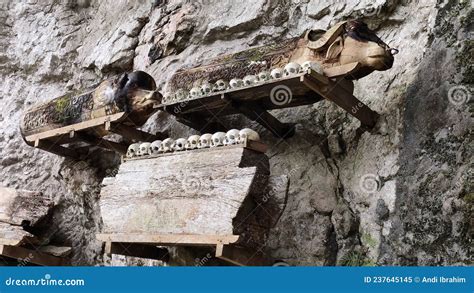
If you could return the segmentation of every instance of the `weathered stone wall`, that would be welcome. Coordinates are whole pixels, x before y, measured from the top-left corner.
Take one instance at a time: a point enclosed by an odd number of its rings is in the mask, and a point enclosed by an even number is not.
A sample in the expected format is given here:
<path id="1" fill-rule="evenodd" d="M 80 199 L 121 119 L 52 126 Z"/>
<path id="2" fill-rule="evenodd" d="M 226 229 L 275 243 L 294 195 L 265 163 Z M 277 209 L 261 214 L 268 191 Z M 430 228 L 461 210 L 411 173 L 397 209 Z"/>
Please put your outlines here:
<path id="1" fill-rule="evenodd" d="M 73 245 L 75 264 L 101 264 L 102 245 L 93 238 L 101 225 L 98 203 L 98 185 L 102 178 L 113 173 L 120 160 L 112 153 L 97 152 L 89 162 L 73 162 L 29 147 L 22 141 L 18 126 L 23 111 L 34 103 L 50 99 L 70 91 L 88 87 L 115 73 L 135 69 L 149 71 L 163 90 L 171 74 L 179 68 L 218 55 L 303 34 L 307 28 L 325 28 L 342 19 L 362 16 L 384 41 L 400 50 L 392 70 L 377 73 L 356 82 L 355 95 L 381 114 L 380 122 L 372 132 L 361 132 L 359 122 L 330 102 L 273 112 L 284 122 L 298 122 L 295 136 L 282 142 L 257 125 L 241 117 L 234 117 L 224 122 L 236 128 L 251 126 L 259 131 L 264 141 L 271 145 L 269 153 L 272 175 L 288 175 L 290 182 L 287 207 L 264 247 L 274 257 L 295 265 L 367 264 L 416 265 L 466 264 L 473 260 L 468 247 L 473 235 L 472 225 L 472 115 L 469 102 L 472 88 L 472 12 L 469 1 L 405 1 L 391 0 L 369 1 L 311 1 L 307 0 L 235 1 L 204 0 L 200 1 L 91 1 L 87 0 L 47 1 L 0 1 L 0 153 L 0 182 L 3 186 L 42 191 L 53 196 L 58 205 L 50 232 L 52 239 Z M 163 113 L 157 113 L 144 128 L 153 131 L 169 130 L 171 137 L 186 136 L 194 132 Z"/>

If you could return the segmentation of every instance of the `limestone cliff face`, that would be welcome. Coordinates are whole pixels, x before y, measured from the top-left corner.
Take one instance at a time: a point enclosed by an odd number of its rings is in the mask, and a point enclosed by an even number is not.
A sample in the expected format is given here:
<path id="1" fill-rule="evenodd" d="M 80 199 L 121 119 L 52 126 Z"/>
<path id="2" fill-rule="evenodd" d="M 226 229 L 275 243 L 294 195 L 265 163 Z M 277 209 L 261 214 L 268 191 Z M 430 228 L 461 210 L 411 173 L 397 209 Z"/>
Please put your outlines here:
<path id="1" fill-rule="evenodd" d="M 101 221 L 98 205 L 99 184 L 104 176 L 112 174 L 120 162 L 116 154 L 99 151 L 87 162 L 73 162 L 27 146 L 19 134 L 19 122 L 23 111 L 35 103 L 53 98 L 69 91 L 88 87 L 115 73 L 139 69 L 149 72 L 163 89 L 173 72 L 183 66 L 218 55 L 301 35 L 309 28 L 326 29 L 342 19 L 362 17 L 383 40 L 400 51 L 391 70 L 372 74 L 356 83 L 355 95 L 381 115 L 378 125 L 370 132 L 361 131 L 359 122 L 330 102 L 272 112 L 283 121 L 297 123 L 296 136 L 281 141 L 259 126 L 241 117 L 233 117 L 225 122 L 236 128 L 254 127 L 271 147 L 269 153 L 272 175 L 287 175 L 290 179 L 288 204 L 279 222 L 272 231 L 268 242 L 262 245 L 266 252 L 293 265 L 446 265 L 472 263 L 473 206 L 472 179 L 473 150 L 471 99 L 473 79 L 472 64 L 473 54 L 471 1 L 402 1 L 392 0 L 370 1 L 329 1 L 291 0 L 223 1 L 212 0 L 190 1 L 92 1 L 86 0 L 50 1 L 0 1 L 0 185 L 41 191 L 53 195 L 57 204 L 52 226 L 48 229 L 51 241 L 73 245 L 75 264 L 103 264 L 101 243 L 95 240 L 94 234 L 100 229 Z M 183 137 L 195 133 L 164 113 L 156 113 L 144 128 L 151 132 L 167 130 L 172 137 Z"/>

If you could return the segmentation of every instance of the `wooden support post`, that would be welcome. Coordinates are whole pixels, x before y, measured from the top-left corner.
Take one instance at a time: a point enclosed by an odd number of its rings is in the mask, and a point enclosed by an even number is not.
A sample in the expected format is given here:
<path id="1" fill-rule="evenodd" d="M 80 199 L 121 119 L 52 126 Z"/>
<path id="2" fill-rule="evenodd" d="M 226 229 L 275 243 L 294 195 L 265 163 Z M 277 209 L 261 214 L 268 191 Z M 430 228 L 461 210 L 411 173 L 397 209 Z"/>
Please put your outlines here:
<path id="1" fill-rule="evenodd" d="M 264 254 L 259 251 L 255 251 L 240 247 L 228 245 L 218 244 L 216 247 L 216 257 L 229 262 L 235 265 L 242 266 L 271 266 L 273 263 L 273 261 L 265 256 Z"/>
<path id="2" fill-rule="evenodd" d="M 126 153 L 128 148 L 127 145 L 122 144 L 104 139 L 102 138 L 96 137 L 83 133 L 79 133 L 75 132 L 72 136 L 80 140 L 88 143 L 91 145 L 98 146 L 104 148 L 113 150 L 120 153 L 124 154 Z"/>
<path id="3" fill-rule="evenodd" d="M 375 111 L 373 111 L 367 106 L 342 87 L 331 81 L 328 85 L 322 86 L 318 81 L 311 77 L 302 76 L 300 80 L 311 89 L 327 99 L 333 102 L 349 113 L 355 117 L 360 120 L 363 125 L 369 127 L 373 127 L 377 121 L 378 115 Z"/>
<path id="4" fill-rule="evenodd" d="M 139 141 L 146 142 L 152 142 L 156 140 L 162 140 L 168 137 L 166 136 L 168 135 L 161 133 L 157 133 L 156 135 L 139 130 L 132 127 L 121 124 L 115 124 L 115 123 L 110 126 L 110 130 L 111 132 L 119 134 L 125 138 L 132 139 Z"/>
<path id="5" fill-rule="evenodd" d="M 27 262 L 44 266 L 65 266 L 70 265 L 70 261 L 68 259 L 55 256 L 39 252 L 34 250 L 21 247 L 18 246 L 0 245 L 0 255 L 1 255 L 16 259 L 20 261 Z"/>
<path id="6" fill-rule="evenodd" d="M 275 135 L 281 138 L 288 138 L 294 135 L 295 132 L 294 125 L 280 122 L 279 120 L 255 103 L 245 103 L 233 101 L 232 106 L 248 118 L 252 120 L 257 122 L 266 128 Z"/>
<path id="7" fill-rule="evenodd" d="M 130 256 L 144 258 L 154 259 L 163 261 L 168 262 L 170 257 L 168 250 L 163 248 L 159 248 L 155 246 L 142 244 L 132 243 L 111 242 L 107 242 L 106 246 L 105 253 L 109 255 L 114 254 Z"/>
<path id="8" fill-rule="evenodd" d="M 79 154 L 77 153 L 73 150 L 51 142 L 47 140 L 36 140 L 34 144 L 34 148 L 39 148 L 52 153 L 56 154 L 60 156 L 64 156 L 69 157 L 75 159 L 79 159 Z"/>

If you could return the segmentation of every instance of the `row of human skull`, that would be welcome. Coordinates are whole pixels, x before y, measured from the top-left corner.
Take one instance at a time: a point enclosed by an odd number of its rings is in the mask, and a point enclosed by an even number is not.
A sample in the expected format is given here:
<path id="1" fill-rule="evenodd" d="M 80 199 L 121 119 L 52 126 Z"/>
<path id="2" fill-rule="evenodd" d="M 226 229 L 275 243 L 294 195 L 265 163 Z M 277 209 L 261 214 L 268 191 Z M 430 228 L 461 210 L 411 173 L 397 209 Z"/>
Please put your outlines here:
<path id="1" fill-rule="evenodd" d="M 192 135 L 186 139 L 187 138 L 179 138 L 175 140 L 171 138 L 168 138 L 162 141 L 158 140 L 151 143 L 148 142 L 131 144 L 128 149 L 126 156 L 129 158 L 171 152 L 188 150 L 218 147 L 243 143 L 247 140 L 259 141 L 261 136 L 255 131 L 248 128 L 241 129 L 243 130 L 232 129 L 227 132 L 217 132 L 213 134 L 208 133 L 201 135 Z"/>
<path id="2" fill-rule="evenodd" d="M 199 87 L 194 87 L 188 92 L 182 89 L 178 89 L 175 93 L 164 98 L 163 103 L 170 103 L 179 102 L 184 100 L 197 98 L 209 95 L 215 92 L 224 91 L 228 89 L 234 89 L 265 82 L 272 79 L 278 79 L 284 77 L 295 75 L 301 73 L 306 72 L 310 69 L 320 74 L 323 74 L 323 69 L 319 63 L 312 61 L 307 61 L 300 65 L 299 63 L 293 62 L 288 63 L 284 68 L 275 68 L 269 71 L 263 71 L 256 75 L 248 75 L 241 79 L 236 78 L 232 79 L 228 82 L 221 79 L 213 83 L 205 82 Z"/>

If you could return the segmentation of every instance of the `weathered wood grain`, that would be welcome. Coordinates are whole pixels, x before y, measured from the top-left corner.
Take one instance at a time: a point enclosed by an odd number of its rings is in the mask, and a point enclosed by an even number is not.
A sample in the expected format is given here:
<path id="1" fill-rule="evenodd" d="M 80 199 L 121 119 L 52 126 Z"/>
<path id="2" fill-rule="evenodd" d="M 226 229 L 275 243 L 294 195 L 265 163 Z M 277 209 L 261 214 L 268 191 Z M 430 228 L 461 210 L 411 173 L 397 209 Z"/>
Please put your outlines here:
<path id="1" fill-rule="evenodd" d="M 71 247 L 59 246 L 47 245 L 45 246 L 40 246 L 36 248 L 38 252 L 39 252 L 52 255 L 58 257 L 65 257 L 71 254 L 72 249 Z"/>
<path id="2" fill-rule="evenodd" d="M 10 189 L 11 188 L 0 188 L 0 222 L 16 225 L 22 225 L 33 226 L 46 215 L 50 211 L 54 204 L 52 200 L 39 192 Z"/>
<path id="3" fill-rule="evenodd" d="M 165 234 L 143 233 L 115 233 L 111 234 L 97 234 L 96 236 L 98 240 L 106 242 L 123 243 L 137 243 L 164 246 L 215 246 L 218 244 L 232 244 L 239 241 L 240 236 L 236 235 L 205 235 L 183 234 Z"/>
<path id="4" fill-rule="evenodd" d="M 130 160 L 123 163 L 114 179 L 106 178 L 103 182 L 100 204 L 104 226 L 103 233 L 135 233 L 174 234 L 231 235 L 240 230 L 235 223 L 241 223 L 249 215 L 239 212 L 246 203 L 253 201 L 252 195 L 264 191 L 268 175 L 268 159 L 264 154 L 242 148 L 217 148 L 197 155 L 193 152 L 176 153 L 172 155 L 140 160 Z"/>
<path id="5" fill-rule="evenodd" d="M 0 222 L 0 244 L 3 245 L 18 246 L 24 243 L 29 243 L 36 242 L 35 236 L 24 230 L 21 226 L 17 226 L 6 223 Z"/>

